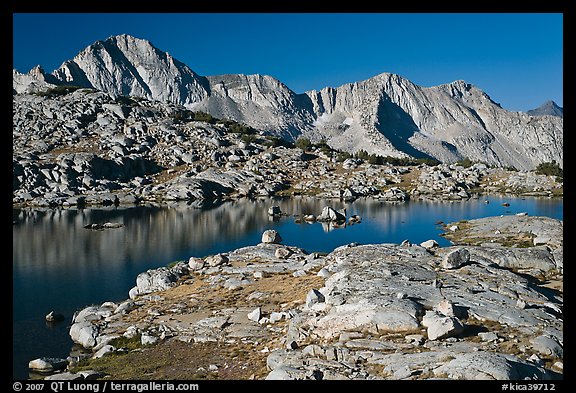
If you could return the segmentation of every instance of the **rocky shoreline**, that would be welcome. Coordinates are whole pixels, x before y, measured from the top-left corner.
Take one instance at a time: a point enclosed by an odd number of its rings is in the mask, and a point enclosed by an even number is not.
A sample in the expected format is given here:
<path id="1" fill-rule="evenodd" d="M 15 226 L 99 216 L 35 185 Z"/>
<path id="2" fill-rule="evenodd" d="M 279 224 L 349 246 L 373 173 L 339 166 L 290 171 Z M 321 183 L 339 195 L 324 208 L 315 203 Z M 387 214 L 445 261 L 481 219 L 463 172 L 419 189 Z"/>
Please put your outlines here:
<path id="1" fill-rule="evenodd" d="M 463 221 L 446 225 L 446 235 L 455 245 L 440 248 L 436 242 L 390 244 L 346 245 L 323 256 L 284 244 L 277 231 L 265 231 L 260 244 L 202 258 L 195 256 L 170 266 L 141 273 L 127 300 L 118 303 L 108 302 L 86 308 L 75 314 L 69 336 L 84 350 L 73 353 L 68 359 L 36 359 L 29 367 L 44 371 L 65 370 L 46 377 L 54 380 L 95 378 L 134 379 L 355 379 L 360 380 L 413 379 L 563 379 L 563 221 L 521 214 Z"/>
<path id="2" fill-rule="evenodd" d="M 502 193 L 520 195 L 561 196 L 563 192 L 562 184 L 556 177 L 489 167 L 479 162 L 467 167 L 455 164 L 430 165 L 416 162 L 411 165 L 372 164 L 366 159 L 353 158 L 321 144 L 304 151 L 274 137 L 229 120 L 217 120 L 206 114 L 191 112 L 181 106 L 138 98 L 116 97 L 89 89 L 79 89 L 62 95 L 17 94 L 13 98 L 13 206 L 62 207 L 80 207 L 94 205 L 131 205 L 143 203 L 161 204 L 177 201 L 201 202 L 207 200 L 222 200 L 247 197 L 309 195 L 325 198 L 351 199 L 368 196 L 387 201 L 403 201 L 410 199 L 464 200 L 480 194 Z"/>

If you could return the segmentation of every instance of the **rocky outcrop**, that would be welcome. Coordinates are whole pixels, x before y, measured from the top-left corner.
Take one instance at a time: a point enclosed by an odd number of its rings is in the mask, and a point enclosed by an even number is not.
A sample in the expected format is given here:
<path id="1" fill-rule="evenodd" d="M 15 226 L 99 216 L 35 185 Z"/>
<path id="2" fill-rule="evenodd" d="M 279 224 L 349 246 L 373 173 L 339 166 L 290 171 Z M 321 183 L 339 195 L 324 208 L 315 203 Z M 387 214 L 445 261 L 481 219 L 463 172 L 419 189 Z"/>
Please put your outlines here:
<path id="1" fill-rule="evenodd" d="M 266 230 L 263 234 L 261 239 L 262 243 L 269 244 L 277 244 L 281 243 L 282 239 L 279 233 L 275 230 Z"/>
<path id="2" fill-rule="evenodd" d="M 500 176 L 501 169 L 493 169 L 491 178 L 494 180 L 489 180 L 485 186 L 485 190 L 490 193 L 496 192 L 509 193 L 527 196 L 549 196 L 562 185 L 558 182 L 555 176 L 538 174 L 531 171 L 524 171 L 514 172 L 504 176 Z"/>
<path id="3" fill-rule="evenodd" d="M 426 248 L 410 244 L 378 244 L 341 247 L 322 257 L 288 246 L 266 242 L 232 251 L 224 255 L 204 258 L 192 257 L 189 263 L 176 265 L 177 279 L 151 293 L 121 304 L 107 303 L 86 308 L 75 316 L 71 332 L 76 342 L 92 349 L 94 358 L 117 349 L 109 343 L 116 337 L 140 337 L 142 345 L 156 345 L 159 351 L 173 339 L 189 343 L 188 351 L 204 343 L 216 343 L 219 348 L 237 345 L 252 345 L 266 355 L 267 379 L 426 379 L 430 378 L 507 380 L 560 378 L 563 348 L 562 292 L 553 293 L 534 277 L 534 260 L 549 258 L 536 254 L 526 259 L 525 249 L 506 247 L 455 246 Z M 517 265 L 513 268 L 501 265 L 498 257 L 483 250 L 500 249 L 516 257 Z M 542 227 L 539 217 L 520 216 L 526 229 Z M 514 226 L 504 217 L 491 217 L 504 231 Z M 469 229 L 469 235 L 478 235 L 487 224 L 480 221 Z M 463 258 L 465 263 L 443 269 L 444 261 Z M 84 333 L 85 341 L 76 337 L 79 330 Z M 557 280 L 563 280 L 557 273 L 548 272 Z M 209 262 L 216 257 L 226 263 Z M 279 256 L 278 251 L 284 249 L 290 252 Z"/>
<path id="4" fill-rule="evenodd" d="M 49 76 L 45 72 L 40 66 L 36 66 L 27 73 L 23 74 L 13 69 L 13 94 L 31 93 L 33 92 L 44 91 L 56 87 L 56 85 L 59 81 L 54 78 Z"/>
<path id="5" fill-rule="evenodd" d="M 463 81 L 427 88 L 421 87 L 395 74 L 384 73 L 363 81 L 297 94 L 273 77 L 258 75 L 226 75 L 202 77 L 167 53 L 156 48 L 148 41 L 120 34 L 92 44 L 51 74 L 36 69 L 25 75 L 13 70 L 13 92 L 20 93 L 33 91 L 57 84 L 74 85 L 98 89 L 112 95 L 141 97 L 184 105 L 190 109 L 207 111 L 217 117 L 228 118 L 291 140 L 303 134 L 315 140 L 325 140 L 331 147 L 350 152 L 361 150 L 385 156 L 400 157 L 431 157 L 450 163 L 466 157 L 497 166 L 511 166 L 524 170 L 533 169 L 537 164 L 554 160 L 563 166 L 563 119 L 557 116 L 535 116 L 503 109 L 478 88 Z"/>
<path id="6" fill-rule="evenodd" d="M 30 361 L 28 366 L 30 370 L 37 372 L 44 373 L 49 373 L 58 370 L 66 368 L 68 364 L 67 359 L 51 358 L 47 358 L 43 357 L 45 358 L 40 358 Z"/>
<path id="7" fill-rule="evenodd" d="M 418 246 L 378 245 L 366 245 L 335 251 L 326 257 L 326 266 L 332 273 L 320 290 L 325 298 L 324 302 L 311 307 L 313 312 L 299 325 L 302 333 L 299 339 L 312 344 L 291 351 L 279 350 L 271 355 L 269 379 L 308 379 L 319 374 L 325 379 L 340 378 L 371 378 L 357 368 L 346 368 L 361 357 L 365 364 L 383 366 L 385 372 L 379 376 L 388 379 L 413 379 L 429 376 L 453 379 L 522 379 L 526 377 L 548 379 L 555 374 L 527 359 L 532 352 L 561 354 L 556 340 L 562 340 L 561 322 L 544 307 L 517 309 L 517 298 L 530 298 L 531 305 L 547 301 L 546 296 L 534 290 L 527 280 L 507 270 L 480 265 L 470 251 L 470 264 L 453 271 L 438 271 L 442 255 L 449 255 L 453 248 L 442 249 L 436 257 Z M 475 344 L 471 339 L 477 326 L 492 326 L 499 339 L 498 344 Z M 519 356 L 506 353 L 504 342 L 514 338 L 526 354 Z M 552 338 L 531 339 L 542 329 L 550 332 Z M 424 339 L 425 352 L 415 353 L 412 348 L 421 347 Z M 508 328 L 522 334 L 505 333 Z M 397 336 L 405 337 L 405 341 L 394 341 Z M 314 337 L 321 339 L 323 344 L 318 344 Z M 432 285 L 438 280 L 444 285 Z"/>
<path id="8" fill-rule="evenodd" d="M 546 217 L 532 217 L 525 214 L 518 215 L 506 215 L 499 217 L 488 217 L 459 223 L 457 231 L 449 231 L 442 235 L 457 244 L 467 244 L 472 258 L 489 263 L 494 263 L 501 267 L 519 270 L 525 269 L 544 276 L 563 271 L 563 221 L 556 220 Z M 448 223 L 447 228 L 453 225 Z"/>
<path id="9" fill-rule="evenodd" d="M 316 218 L 317 221 L 324 222 L 345 222 L 346 220 L 346 214 L 345 210 L 343 211 L 337 211 L 332 208 L 328 206 L 325 206 L 322 211 Z"/>
<path id="10" fill-rule="evenodd" d="M 475 164 L 467 168 L 453 164 L 450 165 L 442 164 L 428 168 L 420 173 L 415 189 L 412 192 L 412 196 L 416 198 L 423 199 L 430 197 L 448 200 L 458 200 L 470 198 L 473 192 L 480 184 L 483 177 L 488 174 L 488 169 L 486 165 L 482 164 Z"/>
<path id="11" fill-rule="evenodd" d="M 175 285 L 176 282 L 180 276 L 187 273 L 188 269 L 187 265 L 182 265 L 170 269 L 166 268 L 161 268 L 147 271 L 139 274 L 136 279 L 136 286 L 131 289 L 129 293 L 130 298 L 133 299 L 141 295 L 168 289 Z"/>

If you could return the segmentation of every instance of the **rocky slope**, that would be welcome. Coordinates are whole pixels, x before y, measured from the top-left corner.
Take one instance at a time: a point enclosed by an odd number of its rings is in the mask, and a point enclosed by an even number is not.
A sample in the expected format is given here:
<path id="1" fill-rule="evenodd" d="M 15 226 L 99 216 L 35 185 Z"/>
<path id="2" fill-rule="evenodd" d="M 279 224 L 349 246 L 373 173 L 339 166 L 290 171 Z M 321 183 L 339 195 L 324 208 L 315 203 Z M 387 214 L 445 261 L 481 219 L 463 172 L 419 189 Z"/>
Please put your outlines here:
<path id="1" fill-rule="evenodd" d="M 119 35 L 94 43 L 49 75 L 36 68 L 26 75 L 13 71 L 13 90 L 18 93 L 44 88 L 48 84 L 69 84 L 93 88 L 113 94 L 137 96 L 184 105 L 193 110 L 203 109 L 215 116 L 243 122 L 255 128 L 293 140 L 303 133 L 316 140 L 324 139 L 332 147 L 352 152 L 362 150 L 386 156 L 430 156 L 445 162 L 453 162 L 465 157 L 501 166 L 513 166 L 519 169 L 533 169 L 538 163 L 555 160 L 563 165 L 563 119 L 555 116 L 536 116 L 504 110 L 479 89 L 462 81 L 429 88 L 420 87 L 397 75 L 381 74 L 367 80 L 297 95 L 279 81 L 269 76 L 243 75 L 200 76 L 168 54 L 157 49 L 148 41 L 125 35 Z"/>
<path id="2" fill-rule="evenodd" d="M 74 372 L 52 375 L 50 379 L 82 378 L 79 371 L 90 367 L 101 377 L 172 379 L 190 375 L 213 379 L 338 379 L 343 380 L 408 379 L 489 379 L 494 380 L 561 379 L 563 366 L 563 304 L 562 221 L 529 216 L 500 216 L 470 221 L 458 242 L 481 238 L 487 230 L 492 237 L 488 245 L 457 245 L 440 248 L 433 242 L 342 246 L 324 257 L 282 244 L 277 231 L 265 231 L 259 244 L 204 258 L 195 256 L 170 268 L 162 268 L 140 273 L 127 301 L 87 307 L 74 316 L 70 332 L 72 339 L 87 350 L 80 358 L 92 358 L 89 362 L 78 362 L 78 357 L 58 361 Z M 526 237 L 543 232 L 549 235 L 525 249 L 511 243 L 509 236 Z M 170 369 L 164 368 L 166 351 L 170 351 Z M 493 228 L 499 228 L 503 233 L 495 237 Z M 232 360 L 217 354 L 235 354 Z M 206 353 L 206 344 L 212 345 L 211 354 Z M 195 360 L 188 361 L 189 353 L 195 353 Z"/>
<path id="3" fill-rule="evenodd" d="M 223 75 L 207 77 L 210 84 L 211 95 L 206 99 L 193 105 L 192 109 L 205 111 L 217 117 L 231 119 L 247 124 L 259 130 L 268 130 L 274 134 L 290 140 L 296 140 L 303 130 L 309 129 L 314 119 L 313 115 L 306 107 L 301 105 L 301 96 L 297 95 L 274 77 L 258 75 Z"/>
<path id="4" fill-rule="evenodd" d="M 354 158 L 345 159 L 337 152 L 325 147 L 317 147 L 304 154 L 301 149 L 277 145 L 277 140 L 232 122 L 200 117 L 203 121 L 195 120 L 196 114 L 179 105 L 144 99 L 114 98 L 106 93 L 85 89 L 51 95 L 16 94 L 13 101 L 13 202 L 18 205 L 59 206 L 111 204 L 160 203 L 177 200 L 198 202 L 233 197 L 283 195 L 313 195 L 326 198 L 353 198 L 371 196 L 386 200 L 401 201 L 412 198 L 466 199 L 483 190 L 491 192 L 504 191 L 517 194 L 559 195 L 562 185 L 550 177 L 528 172 L 510 172 L 476 164 L 468 168 L 452 164 L 409 166 L 378 165 Z"/>
<path id="5" fill-rule="evenodd" d="M 518 112 L 510 112 L 503 109 L 479 89 L 463 81 L 458 81 L 445 85 L 428 88 L 422 88 L 395 74 L 382 74 L 365 81 L 344 85 L 335 89 L 327 88 L 317 92 L 309 92 L 318 120 L 316 130 L 320 135 L 327 136 L 330 144 L 344 150 L 355 150 L 366 147 L 366 141 L 375 141 L 370 150 L 382 155 L 394 155 L 395 149 L 415 156 L 427 155 L 445 162 L 452 162 L 469 156 L 486 163 L 501 166 L 511 166 L 521 169 L 533 168 L 537 162 L 562 160 L 562 120 L 555 118 L 545 117 L 534 117 Z M 381 136 L 385 136 L 389 143 L 382 143 Z"/>

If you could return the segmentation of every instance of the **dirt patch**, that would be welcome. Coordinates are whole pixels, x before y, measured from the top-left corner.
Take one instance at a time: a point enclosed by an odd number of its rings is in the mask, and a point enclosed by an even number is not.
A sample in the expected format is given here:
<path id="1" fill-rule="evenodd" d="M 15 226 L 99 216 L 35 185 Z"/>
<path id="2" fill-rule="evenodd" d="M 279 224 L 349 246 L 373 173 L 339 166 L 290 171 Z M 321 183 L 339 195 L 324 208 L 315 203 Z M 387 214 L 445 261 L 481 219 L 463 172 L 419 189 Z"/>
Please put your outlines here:
<path id="1" fill-rule="evenodd" d="M 496 243 L 505 247 L 526 248 L 533 247 L 535 235 L 527 232 L 513 233 L 510 231 L 505 231 L 498 233 L 481 232 L 476 228 L 468 220 L 464 220 L 441 226 L 445 232 L 440 235 L 449 240 L 456 245 L 461 245 L 478 246 L 484 243 Z M 456 231 L 451 231 L 447 228 L 457 224 L 458 228 Z"/>
<path id="2" fill-rule="evenodd" d="M 218 284 L 208 283 L 207 277 L 197 276 L 191 280 L 186 280 L 183 284 L 162 292 L 161 294 L 164 299 L 162 303 L 172 303 L 180 301 L 189 302 L 205 310 L 217 310 L 228 307 L 237 307 L 257 305 L 262 302 L 256 299 L 249 300 L 250 295 L 256 292 L 261 292 L 265 301 L 264 308 L 279 308 L 275 305 L 293 306 L 304 302 L 307 294 L 312 289 L 318 289 L 324 285 L 324 279 L 311 273 L 305 276 L 295 277 L 290 273 L 275 274 L 259 279 L 255 279 L 254 283 L 240 286 L 235 289 L 227 289 Z"/>
<path id="3" fill-rule="evenodd" d="M 261 338 L 252 340 L 245 340 L 241 338 L 221 338 L 216 341 L 198 342 L 191 340 L 179 340 L 177 335 L 150 347 L 131 347 L 129 352 L 110 354 L 99 359 L 92 359 L 81 363 L 75 372 L 84 369 L 93 369 L 106 375 L 106 378 L 143 380 L 150 379 L 263 379 L 267 374 L 266 359 L 270 351 L 281 347 L 288 321 L 282 320 L 269 326 L 256 324 L 255 328 L 262 330 Z M 189 326 L 224 309 L 238 309 L 242 307 L 261 307 L 264 316 L 268 316 L 271 312 L 291 309 L 303 303 L 309 290 L 323 287 L 324 279 L 310 272 L 307 276 L 295 277 L 290 272 L 266 276 L 232 290 L 223 287 L 221 282 L 211 284 L 211 275 L 198 275 L 184 276 L 178 286 L 156 293 L 161 297 L 154 301 L 147 301 L 145 305 L 125 315 L 122 319 L 123 323 L 145 326 L 160 324 Z M 256 323 L 248 320 L 246 315 L 246 324 Z M 232 318 L 228 324 L 235 323 Z"/>
<path id="4" fill-rule="evenodd" d="M 391 185 L 391 187 L 399 187 L 404 190 L 416 187 L 420 175 L 423 169 L 419 168 L 409 168 L 409 171 L 405 173 L 400 175 L 401 182 L 396 184 Z"/>
<path id="5" fill-rule="evenodd" d="M 171 180 L 181 175 L 187 171 L 190 170 L 190 166 L 186 165 L 181 165 L 177 166 L 174 166 L 160 172 L 153 177 L 153 184 L 161 184 Z"/>
<path id="6" fill-rule="evenodd" d="M 546 281 L 540 285 L 542 287 L 551 289 L 557 291 L 561 294 L 563 294 L 563 279 L 557 280 L 559 279 L 551 279 L 547 281 Z"/>
<path id="7" fill-rule="evenodd" d="M 55 157 L 61 154 L 68 153 L 91 153 L 98 154 L 102 152 L 99 146 L 101 139 L 98 137 L 95 136 L 83 138 L 79 143 L 72 145 L 58 146 L 47 152 Z"/>
<path id="8" fill-rule="evenodd" d="M 106 356 L 92 361 L 76 370 L 91 369 L 107 375 L 108 379 L 119 380 L 194 380 L 217 379 L 235 380 L 262 379 L 267 375 L 266 362 L 267 352 L 262 352 L 262 348 L 241 342 L 231 343 L 218 343 L 214 342 L 200 343 L 186 343 L 173 338 L 155 346 L 133 351 L 123 354 Z"/>

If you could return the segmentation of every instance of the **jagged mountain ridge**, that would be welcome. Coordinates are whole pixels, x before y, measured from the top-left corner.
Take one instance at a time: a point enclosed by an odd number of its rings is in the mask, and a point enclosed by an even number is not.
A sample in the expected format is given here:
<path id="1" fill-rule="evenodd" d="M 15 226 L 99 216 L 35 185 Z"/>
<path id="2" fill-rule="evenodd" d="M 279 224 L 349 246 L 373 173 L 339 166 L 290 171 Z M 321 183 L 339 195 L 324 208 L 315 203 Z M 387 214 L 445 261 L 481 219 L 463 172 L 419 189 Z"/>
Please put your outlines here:
<path id="1" fill-rule="evenodd" d="M 233 119 L 270 133 L 293 140 L 303 134 L 316 141 L 324 140 L 333 147 L 352 152 L 362 149 L 372 153 L 389 156 L 430 156 L 445 162 L 453 162 L 465 157 L 501 166 L 513 166 L 519 169 L 533 169 L 538 163 L 555 160 L 563 165 L 563 119 L 556 116 L 534 116 L 524 113 L 507 111 L 492 101 L 486 93 L 462 80 L 434 87 L 421 87 L 395 74 L 384 73 L 363 81 L 297 94 L 272 76 L 239 75 L 200 76 L 167 53 L 156 48 L 148 41 L 121 34 L 92 44 L 51 74 L 46 74 L 38 67 L 26 75 L 13 71 L 14 91 L 19 93 L 35 89 L 57 84 L 71 84 L 98 89 L 114 95 L 129 95 L 181 104 L 193 110 L 203 110 L 217 117 Z"/>
<path id="2" fill-rule="evenodd" d="M 270 131 L 283 137 L 294 140 L 314 121 L 313 115 L 306 106 L 301 104 L 301 100 L 304 95 L 298 95 L 278 80 L 270 76 L 257 75 L 228 74 L 230 75 L 207 76 L 212 94 L 208 98 L 193 105 L 193 109 L 203 110 L 217 117 L 228 118 L 245 123 L 257 129 Z"/>

